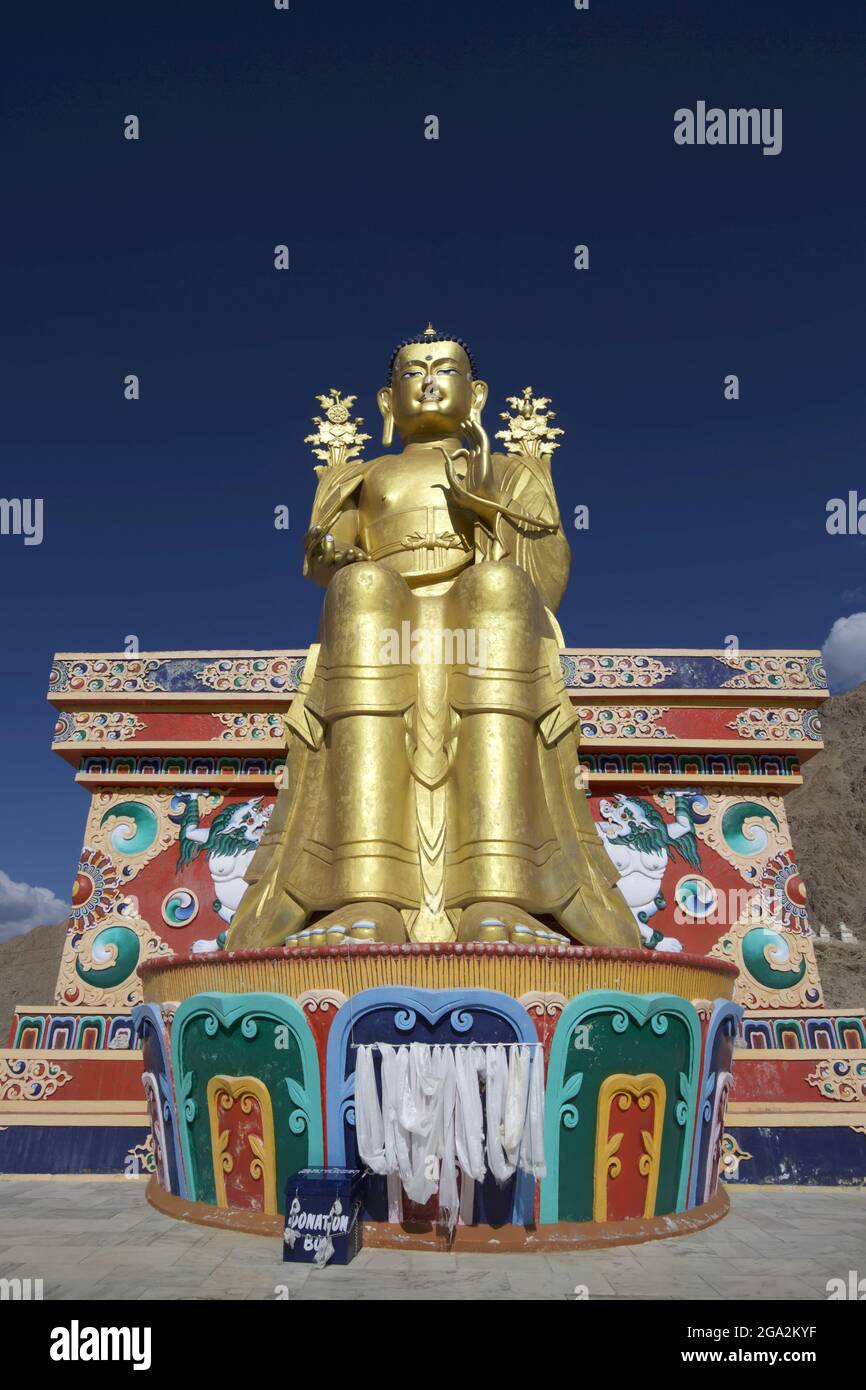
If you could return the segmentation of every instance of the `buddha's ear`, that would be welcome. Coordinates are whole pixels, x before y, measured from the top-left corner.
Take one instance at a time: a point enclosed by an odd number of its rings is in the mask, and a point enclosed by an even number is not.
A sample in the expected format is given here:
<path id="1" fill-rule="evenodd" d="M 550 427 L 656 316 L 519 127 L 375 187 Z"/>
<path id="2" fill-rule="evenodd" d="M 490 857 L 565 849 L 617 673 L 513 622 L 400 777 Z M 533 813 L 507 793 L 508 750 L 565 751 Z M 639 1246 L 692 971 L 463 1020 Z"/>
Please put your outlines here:
<path id="1" fill-rule="evenodd" d="M 481 413 L 487 400 L 488 394 L 488 384 L 480 380 L 476 380 L 471 383 L 471 396 L 472 402 L 470 414 L 473 419 L 480 420 Z"/>
<path id="2" fill-rule="evenodd" d="M 390 387 L 380 388 L 377 394 L 377 401 L 383 420 L 383 429 L 382 442 L 385 447 L 389 447 L 393 443 L 394 425 L 392 398 L 392 392 Z"/>

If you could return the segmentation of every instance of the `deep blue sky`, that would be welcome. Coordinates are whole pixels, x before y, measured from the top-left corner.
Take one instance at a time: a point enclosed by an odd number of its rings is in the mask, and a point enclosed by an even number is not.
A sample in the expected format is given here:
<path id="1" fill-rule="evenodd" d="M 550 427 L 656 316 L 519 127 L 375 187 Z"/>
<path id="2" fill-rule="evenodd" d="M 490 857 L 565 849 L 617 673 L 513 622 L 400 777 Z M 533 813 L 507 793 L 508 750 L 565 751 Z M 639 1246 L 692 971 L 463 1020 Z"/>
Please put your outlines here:
<path id="1" fill-rule="evenodd" d="M 145 649 L 302 647 L 312 638 L 321 593 L 300 578 L 300 545 L 315 482 L 304 437 L 320 390 L 351 390 L 378 440 L 375 399 L 393 343 L 432 320 L 469 340 L 491 389 L 490 426 L 506 397 L 528 383 L 552 397 L 567 439 L 554 460 L 562 511 L 589 504 L 591 529 L 575 537 L 571 588 L 560 615 L 571 645 L 719 646 L 733 632 L 745 647 L 819 647 L 836 618 L 866 608 L 866 541 L 825 534 L 826 499 L 866 485 L 863 457 L 863 290 L 866 21 L 860 0 L 595 1 L 581 14 L 569 0 L 346 4 L 293 0 L 287 14 L 266 1 L 12 6 L 3 20 L 1 495 L 45 498 L 45 541 L 39 548 L 0 536 L 0 680 L 3 740 L 4 871 L 66 897 L 80 842 L 87 800 L 49 747 L 53 718 L 43 699 L 54 650 L 116 650 L 134 632 Z M 703 99 L 711 105 L 783 107 L 784 151 L 773 159 L 756 148 L 681 148 L 673 142 L 673 111 Z M 141 375 L 142 400 L 123 401 L 125 373 Z M 274 505 L 293 508 L 289 534 L 272 529 Z M 590 244 L 590 272 L 573 270 L 572 246 Z M 291 271 L 273 270 L 273 246 L 290 245 Z M 740 375 L 741 401 L 723 399 L 723 376 Z M 141 141 L 123 140 L 123 117 L 140 116 Z M 439 142 L 422 138 L 427 113 L 441 118 Z"/>

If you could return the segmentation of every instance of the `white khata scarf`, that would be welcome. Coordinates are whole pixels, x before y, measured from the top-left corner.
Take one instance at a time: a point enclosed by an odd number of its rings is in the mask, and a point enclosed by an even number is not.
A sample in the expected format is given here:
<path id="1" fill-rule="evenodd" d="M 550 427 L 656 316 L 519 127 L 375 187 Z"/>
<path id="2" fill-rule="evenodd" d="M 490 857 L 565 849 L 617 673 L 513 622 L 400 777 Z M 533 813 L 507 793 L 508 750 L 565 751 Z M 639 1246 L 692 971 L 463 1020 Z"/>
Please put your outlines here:
<path id="1" fill-rule="evenodd" d="M 411 1201 L 424 1205 L 437 1192 L 440 1218 L 452 1231 L 459 1216 L 471 1224 L 475 1183 L 484 1181 L 488 1166 L 500 1186 L 513 1176 L 517 1166 L 536 1177 L 545 1176 L 543 1130 L 544 1066 L 540 1048 L 468 1045 L 453 1047 L 414 1043 L 398 1048 L 378 1043 L 381 1060 L 381 1103 L 376 1081 L 372 1046 L 362 1045 L 356 1048 L 355 1121 L 359 1156 L 374 1173 L 389 1176 L 389 1220 L 401 1220 L 402 1212 L 396 1178 Z M 486 1081 L 486 1105 L 482 1105 L 480 1080 Z"/>
<path id="2" fill-rule="evenodd" d="M 544 1143 L 544 1062 L 541 1047 L 534 1049 L 530 1072 L 528 1103 L 519 1156 L 519 1165 L 522 1170 L 537 1179 L 547 1176 Z"/>

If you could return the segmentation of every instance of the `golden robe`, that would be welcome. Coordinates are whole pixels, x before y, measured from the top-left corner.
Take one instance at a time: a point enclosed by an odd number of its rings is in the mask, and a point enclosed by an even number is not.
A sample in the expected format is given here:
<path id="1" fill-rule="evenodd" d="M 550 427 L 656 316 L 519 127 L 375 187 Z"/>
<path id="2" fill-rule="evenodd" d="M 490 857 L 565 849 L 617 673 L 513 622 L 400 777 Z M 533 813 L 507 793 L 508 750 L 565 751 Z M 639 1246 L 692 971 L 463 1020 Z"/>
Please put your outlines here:
<path id="1" fill-rule="evenodd" d="M 362 548 L 370 559 L 337 569 L 327 586 L 318 641 L 310 650 L 301 686 L 287 718 L 289 741 L 286 782 L 247 876 L 249 884 L 229 934 L 229 948 L 275 945 L 317 917 L 347 904 L 382 902 L 400 910 L 411 939 L 453 940 L 464 908 L 482 902 L 509 904 L 558 922 L 586 944 L 638 946 L 637 926 L 615 886 L 616 874 L 596 832 L 578 771 L 578 718 L 564 687 L 559 658 L 561 637 L 554 615 L 567 581 L 571 553 L 560 523 L 547 460 L 495 453 L 491 459 L 499 497 L 508 510 L 494 537 L 448 494 L 446 470 L 427 453 L 416 471 L 401 454 L 325 472 L 310 519 Z M 519 520 L 523 515 L 548 525 L 547 533 Z"/>

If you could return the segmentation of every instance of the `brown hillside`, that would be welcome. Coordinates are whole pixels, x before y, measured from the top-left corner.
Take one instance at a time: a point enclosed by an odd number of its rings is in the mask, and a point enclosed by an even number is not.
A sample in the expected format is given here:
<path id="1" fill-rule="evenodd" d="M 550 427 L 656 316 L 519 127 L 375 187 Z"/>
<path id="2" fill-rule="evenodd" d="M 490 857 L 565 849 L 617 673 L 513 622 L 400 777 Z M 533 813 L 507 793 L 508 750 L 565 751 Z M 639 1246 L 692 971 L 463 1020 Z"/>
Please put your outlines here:
<path id="1" fill-rule="evenodd" d="M 814 946 L 826 1006 L 831 1009 L 863 1008 L 866 1004 L 866 945 L 861 942 L 847 943 L 835 939 L 815 941 Z"/>
<path id="2" fill-rule="evenodd" d="M 54 993 L 66 929 L 66 922 L 55 925 L 39 927 L 0 944 L 0 1046 L 6 1044 L 15 1004 L 21 1002 L 31 1004 L 48 1004 L 54 1001 Z"/>
<path id="3" fill-rule="evenodd" d="M 861 942 L 866 941 L 866 684 L 827 700 L 821 713 L 825 750 L 803 766 L 804 785 L 785 799 L 795 852 L 806 884 L 810 921 L 816 934 L 822 925 L 838 938 L 840 921 L 850 928 Z"/>

